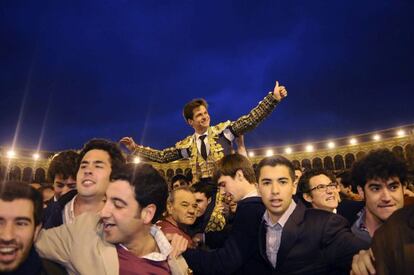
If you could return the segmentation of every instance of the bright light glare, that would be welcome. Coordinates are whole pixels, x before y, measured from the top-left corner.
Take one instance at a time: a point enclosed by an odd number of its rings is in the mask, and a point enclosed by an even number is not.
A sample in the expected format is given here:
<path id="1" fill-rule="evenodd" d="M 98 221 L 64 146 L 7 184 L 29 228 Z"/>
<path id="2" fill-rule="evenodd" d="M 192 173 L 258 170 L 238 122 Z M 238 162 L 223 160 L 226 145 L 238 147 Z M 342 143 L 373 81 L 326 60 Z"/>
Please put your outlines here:
<path id="1" fill-rule="evenodd" d="M 404 137 L 406 134 L 404 130 L 400 130 L 398 131 L 397 132 L 397 136 L 400 137 Z"/>
<path id="2" fill-rule="evenodd" d="M 7 157 L 10 158 L 11 158 L 15 157 L 16 153 L 12 150 L 9 150 L 7 153 Z"/>
<path id="3" fill-rule="evenodd" d="M 381 140 L 381 136 L 379 134 L 375 134 L 373 137 L 374 140 L 377 141 Z"/>
<path id="4" fill-rule="evenodd" d="M 267 157 L 272 156 L 273 156 L 274 152 L 274 151 L 270 149 L 266 151 L 266 155 Z"/>

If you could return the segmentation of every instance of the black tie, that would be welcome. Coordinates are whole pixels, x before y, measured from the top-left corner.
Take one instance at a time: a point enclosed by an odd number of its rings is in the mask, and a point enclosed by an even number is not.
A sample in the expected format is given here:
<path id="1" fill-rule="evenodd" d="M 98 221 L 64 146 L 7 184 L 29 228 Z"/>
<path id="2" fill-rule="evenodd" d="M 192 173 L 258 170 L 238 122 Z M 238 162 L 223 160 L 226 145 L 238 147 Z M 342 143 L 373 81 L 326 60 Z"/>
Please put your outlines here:
<path id="1" fill-rule="evenodd" d="M 206 146 L 204 140 L 205 139 L 207 135 L 202 135 L 198 138 L 201 140 L 201 154 L 205 161 L 207 158 L 207 151 Z"/>

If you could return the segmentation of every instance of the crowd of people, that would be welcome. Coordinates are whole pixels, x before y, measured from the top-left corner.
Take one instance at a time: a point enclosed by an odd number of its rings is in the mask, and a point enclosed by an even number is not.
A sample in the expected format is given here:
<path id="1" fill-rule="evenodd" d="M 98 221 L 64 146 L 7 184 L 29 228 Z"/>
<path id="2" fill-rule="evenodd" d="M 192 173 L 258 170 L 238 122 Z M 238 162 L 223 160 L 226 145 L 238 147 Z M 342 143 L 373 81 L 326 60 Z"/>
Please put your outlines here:
<path id="1" fill-rule="evenodd" d="M 228 121 L 211 127 L 207 103 L 202 99 L 193 100 L 184 107 L 184 118 L 194 130 L 194 134 L 177 143 L 174 147 L 158 150 L 138 145 L 128 136 L 119 141 L 135 154 L 153 161 L 166 162 L 189 157 L 193 175 L 177 175 L 167 182 L 154 167 L 147 163 L 136 164 L 128 163 L 119 143 L 103 139 L 90 139 L 80 151 L 68 150 L 56 154 L 51 161 L 47 176 L 54 186 L 44 186 L 39 189 L 22 182 L 5 181 L 0 186 L 0 273 L 13 274 L 289 274 L 411 274 L 414 269 L 414 205 L 404 205 L 407 200 L 407 164 L 386 149 L 375 150 L 355 162 L 351 170 L 335 174 L 323 169 L 311 169 L 303 171 L 283 156 L 264 157 L 254 168 L 247 156 L 242 134 L 253 129 L 270 114 L 279 102 L 287 96 L 286 88 L 276 83 L 274 90 L 249 113 L 235 121 Z M 238 145 L 233 150 L 233 141 Z"/>

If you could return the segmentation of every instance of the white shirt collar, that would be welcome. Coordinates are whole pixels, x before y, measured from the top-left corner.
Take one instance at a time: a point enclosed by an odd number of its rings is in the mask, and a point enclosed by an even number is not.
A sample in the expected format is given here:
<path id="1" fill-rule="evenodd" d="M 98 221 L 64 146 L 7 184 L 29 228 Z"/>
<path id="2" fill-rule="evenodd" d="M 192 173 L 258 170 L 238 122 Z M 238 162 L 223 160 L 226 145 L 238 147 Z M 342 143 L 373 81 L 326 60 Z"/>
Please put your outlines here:
<path id="1" fill-rule="evenodd" d="M 296 204 L 293 198 L 289 206 L 279 219 L 278 222 L 274 223 L 271 220 L 271 219 L 267 209 L 265 212 L 263 218 L 268 225 L 272 227 L 276 225 L 277 224 L 281 224 L 279 225 L 283 228 L 290 216 L 292 214 L 296 207 Z"/>

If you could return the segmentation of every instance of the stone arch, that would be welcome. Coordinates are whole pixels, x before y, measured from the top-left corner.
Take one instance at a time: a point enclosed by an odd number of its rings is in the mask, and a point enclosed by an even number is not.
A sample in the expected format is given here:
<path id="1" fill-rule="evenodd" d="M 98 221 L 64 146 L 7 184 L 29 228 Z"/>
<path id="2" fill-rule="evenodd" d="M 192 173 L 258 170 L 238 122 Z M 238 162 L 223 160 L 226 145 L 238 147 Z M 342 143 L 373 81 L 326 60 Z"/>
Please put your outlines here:
<path id="1" fill-rule="evenodd" d="M 313 159 L 312 162 L 312 168 L 317 169 L 322 169 L 322 167 L 323 167 L 321 158 L 317 157 Z"/>
<path id="2" fill-rule="evenodd" d="M 335 170 L 334 168 L 334 164 L 332 158 L 333 157 L 328 156 L 323 159 L 324 167 L 325 169 L 330 170 Z"/>
<path id="3" fill-rule="evenodd" d="M 408 166 L 413 167 L 414 165 L 414 146 L 411 144 L 409 144 L 405 146 L 405 158 L 407 161 Z"/>
<path id="4" fill-rule="evenodd" d="M 361 151 L 357 153 L 356 156 L 356 160 L 359 160 L 363 158 L 366 154 L 364 151 Z"/>
<path id="5" fill-rule="evenodd" d="M 178 174 L 183 174 L 183 170 L 181 168 L 177 168 L 175 172 L 176 176 Z"/>
<path id="6" fill-rule="evenodd" d="M 174 170 L 170 168 L 169 168 L 166 173 L 166 175 L 169 182 L 174 175 Z"/>
<path id="7" fill-rule="evenodd" d="M 355 156 L 351 153 L 349 153 L 345 155 L 345 165 L 346 169 L 350 169 L 352 166 L 352 165 L 355 161 Z"/>
<path id="8" fill-rule="evenodd" d="M 44 169 L 42 168 L 37 168 L 35 172 L 35 174 L 34 181 L 38 183 L 41 183 L 45 182 L 46 178 L 45 176 L 46 174 Z"/>
<path id="9" fill-rule="evenodd" d="M 2 181 L 6 179 L 7 167 L 3 165 L 1 165 L 0 168 L 0 180 Z"/>
<path id="10" fill-rule="evenodd" d="M 338 170 L 343 170 L 345 167 L 344 163 L 344 159 L 343 159 L 342 155 L 335 155 L 334 159 L 335 169 Z"/>
<path id="11" fill-rule="evenodd" d="M 311 161 L 308 159 L 303 159 L 301 162 L 301 166 L 305 169 L 307 170 L 311 169 Z"/>
<path id="12" fill-rule="evenodd" d="M 405 159 L 404 156 L 403 148 L 400 146 L 396 146 L 392 148 L 392 152 L 398 157 L 402 159 Z"/>
<path id="13" fill-rule="evenodd" d="M 33 174 L 33 169 L 30 167 L 25 167 L 23 170 L 22 181 L 30 183 L 32 182 Z"/>
<path id="14" fill-rule="evenodd" d="M 20 167 L 16 166 L 14 166 L 10 169 L 9 176 L 9 180 L 20 181 L 21 179 L 21 171 Z"/>

